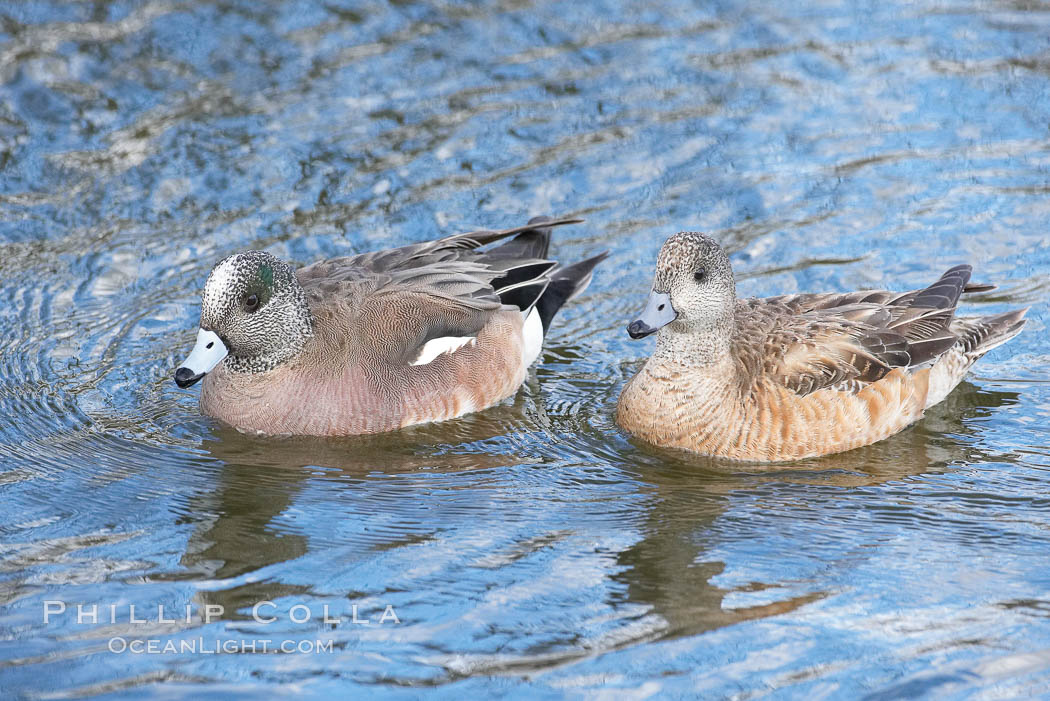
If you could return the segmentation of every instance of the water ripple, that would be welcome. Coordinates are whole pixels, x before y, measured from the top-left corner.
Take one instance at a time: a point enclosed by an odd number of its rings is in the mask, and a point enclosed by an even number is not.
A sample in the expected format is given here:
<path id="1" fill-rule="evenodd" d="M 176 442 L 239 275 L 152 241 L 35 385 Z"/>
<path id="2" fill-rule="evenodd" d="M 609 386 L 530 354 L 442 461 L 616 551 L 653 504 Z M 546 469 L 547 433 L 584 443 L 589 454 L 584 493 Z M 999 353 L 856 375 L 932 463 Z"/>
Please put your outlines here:
<path id="1" fill-rule="evenodd" d="M 1050 453 L 1045 304 L 1050 283 L 1048 179 L 1046 9 L 1029 3 L 835 5 L 722 3 L 717 6 L 535 3 L 279 3 L 105 0 L 92 3 L 33 2 L 0 6 L 0 287 L 7 302 L 0 319 L 0 682 L 7 693 L 40 698 L 112 695 L 410 695 L 764 696 L 1038 695 L 1046 678 L 1048 584 L 1042 568 L 1050 525 L 1045 487 Z M 196 390 L 178 390 L 169 377 L 192 343 L 201 286 L 213 262 L 234 249 L 263 248 L 300 263 L 482 227 L 508 226 L 537 213 L 585 216 L 586 223 L 559 231 L 552 253 L 567 261 L 610 250 L 590 289 L 557 317 L 540 360 L 517 396 L 486 412 L 384 436 L 331 440 L 246 437 L 199 415 Z M 920 285 L 961 261 L 999 288 L 967 299 L 966 314 L 1032 305 L 1026 333 L 985 357 L 965 384 L 914 427 L 872 447 L 789 465 L 757 466 L 705 459 L 643 445 L 615 427 L 615 398 L 653 346 L 628 340 L 623 326 L 645 301 L 659 244 L 674 230 L 707 230 L 730 251 L 742 295 Z M 111 638 L 248 642 L 263 637 L 334 643 L 329 654 L 115 655 L 106 649 Z M 189 621 L 133 623 L 127 608 L 153 609 L 193 610 Z M 114 622 L 78 624 L 74 603 L 119 606 Z M 334 613 L 335 623 L 291 621 L 295 605 Z M 257 601 L 273 601 L 279 621 L 264 626 L 250 615 Z M 45 625 L 44 601 L 70 601 L 68 615 Z M 402 622 L 377 623 L 388 605 Z"/>

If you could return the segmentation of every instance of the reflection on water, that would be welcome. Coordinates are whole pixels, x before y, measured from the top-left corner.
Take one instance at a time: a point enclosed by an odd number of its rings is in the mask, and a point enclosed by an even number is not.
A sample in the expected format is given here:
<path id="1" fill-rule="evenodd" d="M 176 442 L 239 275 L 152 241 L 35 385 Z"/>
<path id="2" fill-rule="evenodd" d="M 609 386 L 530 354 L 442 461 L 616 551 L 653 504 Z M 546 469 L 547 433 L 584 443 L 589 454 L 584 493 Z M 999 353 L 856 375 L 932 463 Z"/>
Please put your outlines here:
<path id="1" fill-rule="evenodd" d="M 746 620 L 782 614 L 822 598 L 831 592 L 809 591 L 792 596 L 777 596 L 773 602 L 741 607 L 727 607 L 723 600 L 730 591 L 710 582 L 724 571 L 725 563 L 710 559 L 704 549 L 734 493 L 746 490 L 775 496 L 785 484 L 817 485 L 825 498 L 841 497 L 844 489 L 893 483 L 968 461 L 996 459 L 971 449 L 960 439 L 978 432 L 968 421 L 992 408 L 1017 403 L 1016 393 L 983 392 L 966 382 L 945 403 L 934 408 L 921 425 L 877 444 L 847 453 L 799 462 L 772 470 L 754 465 L 763 472 L 733 475 L 729 463 L 669 451 L 664 460 L 643 473 L 651 487 L 654 500 L 640 529 L 643 538 L 619 554 L 617 562 L 626 568 L 613 577 L 626 585 L 624 600 L 647 604 L 664 622 L 663 636 L 691 635 Z M 749 581 L 740 591 L 763 591 L 777 585 Z M 796 521 L 801 514 L 793 513 L 789 517 Z"/>
<path id="2" fill-rule="evenodd" d="M 19 696 L 158 695 L 502 695 L 900 698 L 933 694 L 1036 696 L 1050 676 L 1047 479 L 1050 450 L 1044 321 L 1050 277 L 1046 224 L 1050 150 L 1045 7 L 1004 3 L 765 4 L 488 3 L 484 4 L 103 1 L 0 4 L 0 291 L 9 302 L 0 318 L 0 689 Z M 196 392 L 175 389 L 170 372 L 191 344 L 201 286 L 214 261 L 234 250 L 260 247 L 299 263 L 481 227 L 505 226 L 537 213 L 586 217 L 553 244 L 565 260 L 612 250 L 589 291 L 561 314 L 540 362 L 517 397 L 485 413 L 389 435 L 336 440 L 252 438 L 199 416 Z M 772 467 L 708 460 L 639 444 L 612 423 L 616 395 L 652 346 L 628 341 L 622 326 L 646 296 L 659 243 L 677 229 L 709 230 L 731 251 L 742 295 L 922 285 L 964 260 L 1000 288 L 971 301 L 981 314 L 1034 304 L 1026 333 L 985 358 L 968 381 L 908 432 L 854 452 Z M 332 645 L 317 654 L 111 653 L 113 637 L 181 642 L 279 639 Z M 115 619 L 77 621 L 76 603 L 117 608 Z M 68 602 L 68 611 L 44 622 L 46 601 Z M 252 618 L 257 603 L 272 602 L 273 624 Z M 298 605 L 312 614 L 300 624 L 289 614 Z M 181 614 L 161 622 L 156 607 Z M 388 606 L 399 621 L 378 621 Z"/>

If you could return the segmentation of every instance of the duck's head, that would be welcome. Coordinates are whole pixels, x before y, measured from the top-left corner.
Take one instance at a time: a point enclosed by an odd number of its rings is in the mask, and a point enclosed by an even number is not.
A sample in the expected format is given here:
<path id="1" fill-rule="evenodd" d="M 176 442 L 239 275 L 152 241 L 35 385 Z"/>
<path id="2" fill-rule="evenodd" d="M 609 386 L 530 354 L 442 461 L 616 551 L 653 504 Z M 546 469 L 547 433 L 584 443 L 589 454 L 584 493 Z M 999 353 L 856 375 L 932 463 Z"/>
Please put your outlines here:
<path id="1" fill-rule="evenodd" d="M 312 323 L 304 292 L 291 266 L 270 254 L 262 251 L 248 251 L 229 256 L 218 263 L 208 277 L 202 296 L 200 324 L 195 346 L 187 359 L 175 372 L 175 381 L 181 387 L 190 387 L 225 359 L 229 369 L 242 372 L 263 372 L 271 369 L 298 353 L 311 334 Z"/>
<path id="2" fill-rule="evenodd" d="M 715 240 L 698 232 L 681 232 L 669 237 L 659 252 L 653 286 L 643 313 L 626 328 L 633 339 L 641 338 L 663 329 L 670 333 L 701 334 L 716 332 L 731 325 L 736 296 L 735 281 L 728 257 Z"/>

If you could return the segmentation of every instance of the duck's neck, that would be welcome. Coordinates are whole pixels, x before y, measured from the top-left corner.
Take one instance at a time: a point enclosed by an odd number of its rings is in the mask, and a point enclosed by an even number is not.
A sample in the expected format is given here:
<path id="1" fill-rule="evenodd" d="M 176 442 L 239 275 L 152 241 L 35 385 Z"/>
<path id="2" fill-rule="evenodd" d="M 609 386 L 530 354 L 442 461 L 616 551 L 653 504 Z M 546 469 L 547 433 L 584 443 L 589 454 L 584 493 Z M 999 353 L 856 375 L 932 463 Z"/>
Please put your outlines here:
<path id="1" fill-rule="evenodd" d="M 653 360 L 694 368 L 709 368 L 730 362 L 730 355 L 733 325 L 730 317 L 708 328 L 700 329 L 692 328 L 673 322 L 659 332 L 655 351 L 652 356 Z"/>

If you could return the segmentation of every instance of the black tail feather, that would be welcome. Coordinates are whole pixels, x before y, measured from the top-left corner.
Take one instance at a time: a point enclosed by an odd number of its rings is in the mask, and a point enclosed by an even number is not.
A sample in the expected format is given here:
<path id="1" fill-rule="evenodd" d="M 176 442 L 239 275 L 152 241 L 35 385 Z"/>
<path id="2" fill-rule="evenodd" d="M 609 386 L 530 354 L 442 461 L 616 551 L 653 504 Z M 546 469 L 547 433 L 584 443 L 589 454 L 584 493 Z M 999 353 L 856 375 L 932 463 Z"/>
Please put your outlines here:
<path id="1" fill-rule="evenodd" d="M 504 304 L 518 307 L 523 312 L 528 312 L 544 294 L 551 282 L 547 276 L 538 278 L 522 280 L 514 284 L 497 290 L 500 300 Z"/>
<path id="2" fill-rule="evenodd" d="M 536 308 L 539 313 L 545 335 L 554 316 L 563 305 L 584 290 L 590 282 L 594 268 L 608 256 L 609 252 L 604 252 L 598 255 L 565 267 L 556 269 L 551 275 L 551 280 L 546 290 L 536 303 Z"/>
<path id="3" fill-rule="evenodd" d="M 554 269 L 557 265 L 556 261 L 536 260 L 522 261 L 510 268 L 501 276 L 492 280 L 492 287 L 500 297 L 504 304 L 514 304 L 505 297 L 505 293 L 522 284 L 530 281 L 545 280 L 549 278 L 548 273 Z"/>
<path id="4" fill-rule="evenodd" d="M 565 267 L 557 267 L 557 263 L 548 259 L 552 231 L 554 227 L 583 221 L 571 218 L 554 219 L 537 215 L 524 226 L 500 231 L 477 231 L 451 238 L 471 248 L 506 239 L 499 245 L 480 253 L 476 260 L 495 270 L 499 270 L 502 274 L 492 280 L 492 286 L 503 304 L 515 306 L 525 312 L 535 307 L 539 314 L 545 334 L 557 311 L 568 301 L 584 290 L 590 281 L 594 267 L 608 256 L 608 252 Z"/>
<path id="5" fill-rule="evenodd" d="M 547 260 L 552 232 L 552 226 L 525 228 L 512 239 L 481 254 L 477 260 L 494 269 L 504 270 L 505 274 L 493 280 L 491 284 L 503 303 L 519 307 L 523 312 L 529 310 L 543 293 L 549 282 L 548 273 L 558 265 L 555 261 Z M 527 227 L 557 221 L 547 217 L 539 216 L 530 219 Z"/>

